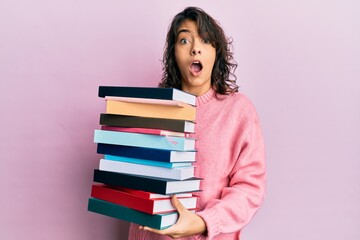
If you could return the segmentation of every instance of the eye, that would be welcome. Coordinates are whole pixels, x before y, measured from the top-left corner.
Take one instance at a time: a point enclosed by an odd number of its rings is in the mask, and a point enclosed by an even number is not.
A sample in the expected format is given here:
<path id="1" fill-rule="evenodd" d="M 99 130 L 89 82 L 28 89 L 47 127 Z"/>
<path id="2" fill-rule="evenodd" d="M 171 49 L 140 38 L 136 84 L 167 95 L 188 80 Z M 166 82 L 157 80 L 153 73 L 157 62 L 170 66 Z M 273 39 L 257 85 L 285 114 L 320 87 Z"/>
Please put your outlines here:
<path id="1" fill-rule="evenodd" d="M 182 44 L 186 44 L 189 43 L 189 40 L 185 38 L 181 38 L 183 39 L 180 39 L 180 43 Z"/>
<path id="2" fill-rule="evenodd" d="M 206 44 L 210 44 L 211 43 L 209 39 L 203 39 L 203 42 Z"/>

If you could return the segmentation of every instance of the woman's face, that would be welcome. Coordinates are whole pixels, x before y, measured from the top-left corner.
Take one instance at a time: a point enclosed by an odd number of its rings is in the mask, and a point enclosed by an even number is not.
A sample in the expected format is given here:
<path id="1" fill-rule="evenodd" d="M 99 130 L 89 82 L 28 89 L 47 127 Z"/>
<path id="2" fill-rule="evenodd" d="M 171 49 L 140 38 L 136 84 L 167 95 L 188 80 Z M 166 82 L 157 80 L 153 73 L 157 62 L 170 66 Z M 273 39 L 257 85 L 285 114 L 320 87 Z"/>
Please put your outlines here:
<path id="1" fill-rule="evenodd" d="M 198 34 L 198 28 L 196 22 L 189 20 L 185 20 L 178 29 L 176 42 L 175 45 L 175 59 L 181 74 L 182 90 L 193 94 L 197 96 L 200 96 L 208 91 L 211 87 L 211 76 L 216 57 L 216 50 L 208 40 L 201 38 Z"/>

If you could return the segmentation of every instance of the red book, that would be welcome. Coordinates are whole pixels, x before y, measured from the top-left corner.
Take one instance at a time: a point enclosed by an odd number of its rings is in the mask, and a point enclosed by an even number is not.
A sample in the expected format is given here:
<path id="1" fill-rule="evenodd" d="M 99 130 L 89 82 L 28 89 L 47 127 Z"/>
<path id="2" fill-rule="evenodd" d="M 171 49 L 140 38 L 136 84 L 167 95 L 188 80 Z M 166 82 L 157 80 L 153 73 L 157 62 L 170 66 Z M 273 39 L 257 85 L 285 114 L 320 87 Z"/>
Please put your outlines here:
<path id="1" fill-rule="evenodd" d="M 91 197 L 116 204 L 136 210 L 150 214 L 157 214 L 170 212 L 174 212 L 177 210 L 172 206 L 170 198 L 164 199 L 149 199 L 143 198 L 133 194 L 115 189 L 109 186 L 101 185 L 92 185 Z M 197 197 L 182 197 L 178 199 L 187 209 L 192 210 L 196 208 Z"/>
<path id="2" fill-rule="evenodd" d="M 170 199 L 171 197 L 171 195 L 166 195 L 155 193 L 139 190 L 128 188 L 123 187 L 111 186 L 111 188 L 116 189 L 120 191 L 126 192 L 130 194 L 135 195 L 142 198 L 149 199 Z M 192 193 L 179 193 L 174 195 L 178 196 L 176 197 L 179 198 L 192 197 Z"/>
<path id="3" fill-rule="evenodd" d="M 144 128 L 137 128 L 123 127 L 105 126 L 101 126 L 101 129 L 104 130 L 114 131 L 127 132 L 136 133 L 149 134 L 165 136 L 187 137 L 191 137 L 189 133 L 178 132 L 174 132 L 165 130 L 158 129 Z"/>

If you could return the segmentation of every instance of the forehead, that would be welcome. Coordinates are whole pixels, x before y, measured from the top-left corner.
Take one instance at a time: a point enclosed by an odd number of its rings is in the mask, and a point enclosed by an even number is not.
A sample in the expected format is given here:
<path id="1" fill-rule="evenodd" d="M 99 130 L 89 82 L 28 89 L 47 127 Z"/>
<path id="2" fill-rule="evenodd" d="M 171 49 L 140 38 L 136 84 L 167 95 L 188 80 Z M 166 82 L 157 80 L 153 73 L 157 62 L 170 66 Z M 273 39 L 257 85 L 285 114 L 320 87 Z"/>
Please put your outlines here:
<path id="1" fill-rule="evenodd" d="M 177 30 L 177 35 L 178 35 L 182 32 L 194 34 L 197 34 L 198 32 L 198 27 L 196 22 L 191 20 L 186 19 L 180 24 Z"/>

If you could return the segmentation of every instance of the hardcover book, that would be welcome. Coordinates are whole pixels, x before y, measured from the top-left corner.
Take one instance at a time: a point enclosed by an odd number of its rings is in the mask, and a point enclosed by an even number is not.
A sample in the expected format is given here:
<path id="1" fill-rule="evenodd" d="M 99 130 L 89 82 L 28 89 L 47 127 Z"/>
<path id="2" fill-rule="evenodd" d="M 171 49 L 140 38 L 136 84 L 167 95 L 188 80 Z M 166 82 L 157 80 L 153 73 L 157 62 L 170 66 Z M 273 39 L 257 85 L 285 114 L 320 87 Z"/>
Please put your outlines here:
<path id="1" fill-rule="evenodd" d="M 138 164 L 152 166 L 160 167 L 165 168 L 172 168 L 189 167 L 193 166 L 192 162 L 173 162 L 175 163 L 170 162 L 154 161 L 142 159 L 134 158 L 130 158 L 121 156 L 109 155 L 104 155 L 104 159 L 109 160 L 125 162 Z"/>
<path id="2" fill-rule="evenodd" d="M 117 86 L 100 86 L 98 94 L 99 97 L 114 96 L 120 97 L 137 98 L 159 99 L 168 100 L 174 100 L 184 102 L 195 106 L 196 100 L 196 96 L 177 89 L 171 88 L 167 88 L 145 87 L 139 87 Z"/>
<path id="3" fill-rule="evenodd" d="M 190 121 L 173 119 L 141 117 L 124 115 L 108 114 L 102 113 L 100 116 L 100 125 L 103 125 L 119 127 L 144 128 L 160 129 L 170 131 L 181 132 L 194 133 L 195 127 L 195 123 Z"/>
<path id="4" fill-rule="evenodd" d="M 95 130 L 94 138 L 94 142 L 99 143 L 109 144 L 130 146 L 151 148 L 168 150 L 185 151 L 195 151 L 195 139 L 190 138 L 174 137 L 154 135 L 123 132 L 111 131 L 99 130 Z"/>
<path id="5" fill-rule="evenodd" d="M 160 199 L 149 199 L 143 198 L 133 194 L 119 190 L 106 186 L 92 185 L 91 197 L 127 207 L 133 209 L 150 214 L 155 214 L 171 212 L 175 212 L 177 210 L 172 206 L 170 198 Z M 190 209 L 195 209 L 197 197 L 189 197 L 181 198 L 177 198 L 185 208 Z"/>
<path id="6" fill-rule="evenodd" d="M 129 208 L 116 204 L 98 199 L 94 198 L 89 198 L 88 205 L 88 211 L 94 212 L 100 214 L 119 219 L 126 221 L 135 223 L 141 225 L 148 226 L 152 228 L 159 229 L 164 229 L 176 223 L 178 217 L 178 213 L 176 212 L 161 214 L 157 214 L 153 215 L 149 214 Z"/>
<path id="7" fill-rule="evenodd" d="M 167 162 L 171 163 L 182 162 L 195 162 L 196 152 L 194 151 L 177 151 L 157 149 L 138 147 L 127 146 L 119 145 L 107 144 L 97 143 L 97 153 L 101 154 L 110 155 L 120 156 L 124 157 L 141 159 L 155 161 Z"/>
<path id="8" fill-rule="evenodd" d="M 141 128 L 117 127 L 109 126 L 101 126 L 101 130 L 116 131 L 124 132 L 137 133 L 150 134 L 154 135 L 167 136 L 186 137 L 188 138 L 190 137 L 190 133 L 176 132 L 159 129 Z"/>
<path id="9" fill-rule="evenodd" d="M 107 96 L 106 95 L 105 100 L 110 100 L 126 102 L 140 103 L 149 104 L 155 104 L 173 106 L 177 106 L 182 107 L 188 105 L 190 104 L 188 104 L 180 101 L 172 100 L 155 99 L 143 98 L 138 98 L 120 97 L 115 97 Z"/>
<path id="10" fill-rule="evenodd" d="M 95 168 L 93 178 L 94 182 L 102 183 L 107 185 L 123 187 L 129 188 L 156 193 L 167 195 L 180 193 L 193 192 L 200 191 L 200 178 L 196 178 L 196 177 L 183 180 L 177 180 L 161 178 L 150 177 L 135 175 L 120 173 L 99 170 Z"/>
<path id="11" fill-rule="evenodd" d="M 110 100 L 106 100 L 106 114 L 115 114 L 145 117 L 162 118 L 183 120 L 190 121 L 195 121 L 196 111 L 196 107 L 189 105 L 176 106 L 168 105 L 152 104 L 132 102 L 118 101 Z"/>
<path id="12" fill-rule="evenodd" d="M 112 160 L 100 159 L 99 170 L 136 175 L 145 176 L 164 178 L 171 179 L 179 180 L 183 180 L 188 179 L 194 177 L 194 166 L 174 168 L 167 168 L 155 166 L 145 165 L 127 162 Z"/>
<path id="13" fill-rule="evenodd" d="M 135 195 L 142 198 L 149 199 L 169 199 L 174 195 L 175 195 L 179 198 L 191 197 L 193 196 L 192 193 L 180 193 L 168 195 L 166 195 L 155 193 L 139 190 L 123 187 L 119 187 L 111 186 L 111 188 L 121 190 L 119 191 L 127 192 L 133 195 Z"/>

